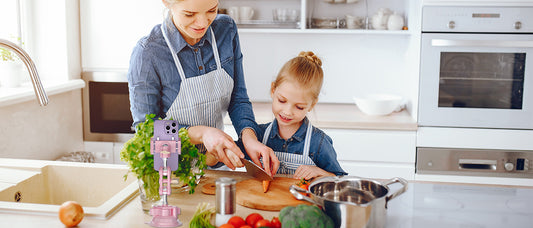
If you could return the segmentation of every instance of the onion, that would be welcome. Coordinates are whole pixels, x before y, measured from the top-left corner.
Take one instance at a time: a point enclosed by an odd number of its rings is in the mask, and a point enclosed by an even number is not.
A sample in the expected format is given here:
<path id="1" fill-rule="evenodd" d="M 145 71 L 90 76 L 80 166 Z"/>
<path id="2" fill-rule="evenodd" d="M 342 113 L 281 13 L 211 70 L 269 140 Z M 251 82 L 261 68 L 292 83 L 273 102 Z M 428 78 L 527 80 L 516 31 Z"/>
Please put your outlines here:
<path id="1" fill-rule="evenodd" d="M 69 227 L 73 227 L 78 225 L 82 220 L 84 216 L 84 212 L 82 206 L 78 203 L 74 201 L 66 201 L 60 206 L 59 211 L 59 218 L 62 223 L 66 226 Z"/>

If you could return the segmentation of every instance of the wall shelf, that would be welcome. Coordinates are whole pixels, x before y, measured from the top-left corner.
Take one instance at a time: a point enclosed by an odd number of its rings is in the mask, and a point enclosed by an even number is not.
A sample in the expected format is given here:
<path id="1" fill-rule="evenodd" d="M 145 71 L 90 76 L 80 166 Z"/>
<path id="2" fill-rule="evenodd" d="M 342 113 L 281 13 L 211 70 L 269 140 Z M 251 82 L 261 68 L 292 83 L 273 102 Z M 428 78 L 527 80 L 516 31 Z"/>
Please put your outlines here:
<path id="1" fill-rule="evenodd" d="M 395 35 L 408 36 L 412 34 L 409 30 L 394 31 L 384 30 L 375 30 L 353 29 L 281 29 L 259 28 L 258 29 L 252 28 L 240 28 L 238 32 L 242 34 L 255 33 L 259 33 L 282 34 L 349 34 L 372 35 Z"/>

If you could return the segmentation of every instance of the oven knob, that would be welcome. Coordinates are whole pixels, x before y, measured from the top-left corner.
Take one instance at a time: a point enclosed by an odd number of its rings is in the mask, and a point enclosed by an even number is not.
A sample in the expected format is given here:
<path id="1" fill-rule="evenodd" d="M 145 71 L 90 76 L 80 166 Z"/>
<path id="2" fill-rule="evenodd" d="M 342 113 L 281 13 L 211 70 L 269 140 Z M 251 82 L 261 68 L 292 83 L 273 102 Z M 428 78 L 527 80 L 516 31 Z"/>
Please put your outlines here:
<path id="1" fill-rule="evenodd" d="M 453 21 L 449 21 L 447 25 L 448 28 L 450 29 L 454 29 L 455 27 L 455 22 Z"/>
<path id="2" fill-rule="evenodd" d="M 513 171 L 514 167 L 514 164 L 510 162 L 508 162 L 504 164 L 504 166 L 505 170 L 509 171 Z"/>
<path id="3" fill-rule="evenodd" d="M 521 29 L 522 25 L 523 24 L 519 21 L 518 21 L 514 23 L 514 28 L 518 30 L 519 29 Z"/>

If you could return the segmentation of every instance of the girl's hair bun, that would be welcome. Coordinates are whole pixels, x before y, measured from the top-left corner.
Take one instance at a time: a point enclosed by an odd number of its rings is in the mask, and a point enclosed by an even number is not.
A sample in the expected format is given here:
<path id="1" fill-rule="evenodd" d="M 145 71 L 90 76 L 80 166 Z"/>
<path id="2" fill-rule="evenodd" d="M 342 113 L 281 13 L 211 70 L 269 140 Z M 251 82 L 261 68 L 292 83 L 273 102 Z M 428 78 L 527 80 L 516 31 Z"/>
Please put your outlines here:
<path id="1" fill-rule="evenodd" d="M 299 53 L 298 57 L 303 57 L 307 59 L 307 60 L 312 62 L 316 64 L 320 67 L 322 66 L 322 62 L 320 58 L 315 55 L 312 51 L 303 51 Z"/>

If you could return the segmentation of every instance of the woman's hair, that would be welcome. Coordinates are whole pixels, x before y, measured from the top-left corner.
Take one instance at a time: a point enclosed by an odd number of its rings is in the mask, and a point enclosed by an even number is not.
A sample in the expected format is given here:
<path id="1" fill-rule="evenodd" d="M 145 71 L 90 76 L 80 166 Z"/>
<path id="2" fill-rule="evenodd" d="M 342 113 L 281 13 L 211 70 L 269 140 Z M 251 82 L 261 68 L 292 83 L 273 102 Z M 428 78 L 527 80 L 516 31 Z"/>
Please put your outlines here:
<path id="1" fill-rule="evenodd" d="M 309 51 L 301 51 L 298 56 L 293 58 L 284 64 L 280 70 L 276 78 L 271 85 L 271 91 L 274 92 L 276 88 L 284 82 L 288 81 L 292 81 L 298 83 L 302 88 L 306 88 L 309 95 L 312 99 L 314 104 L 318 101 L 318 97 L 322 86 L 323 81 L 323 77 L 322 62 L 313 52 Z"/>

